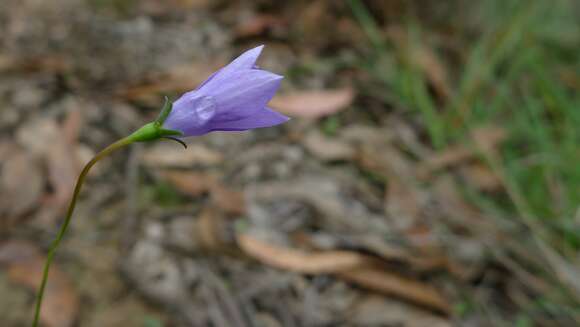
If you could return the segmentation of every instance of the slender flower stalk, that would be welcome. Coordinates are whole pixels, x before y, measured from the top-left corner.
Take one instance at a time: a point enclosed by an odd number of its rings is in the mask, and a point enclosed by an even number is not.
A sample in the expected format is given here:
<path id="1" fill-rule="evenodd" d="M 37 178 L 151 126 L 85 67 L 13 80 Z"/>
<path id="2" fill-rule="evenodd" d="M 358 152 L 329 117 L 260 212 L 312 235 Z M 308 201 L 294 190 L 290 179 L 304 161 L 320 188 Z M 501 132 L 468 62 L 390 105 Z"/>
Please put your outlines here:
<path id="1" fill-rule="evenodd" d="M 264 46 L 260 46 L 246 52 L 211 76 L 195 90 L 186 93 L 172 104 L 167 98 L 159 116 L 156 120 L 145 125 L 130 135 L 108 146 L 92 158 L 84 167 L 79 175 L 63 222 L 55 239 L 49 249 L 43 271 L 42 279 L 37 295 L 34 318 L 32 326 L 37 327 L 39 323 L 41 308 L 50 268 L 55 254 L 69 226 L 81 188 L 90 169 L 99 161 L 119 149 L 136 142 L 147 142 L 162 139 L 170 139 L 185 145 L 181 138 L 201 135 L 214 131 L 240 131 L 277 125 L 290 119 L 266 107 L 266 106 L 279 87 L 282 77 L 267 71 L 258 69 L 255 64 Z"/>
<path id="2" fill-rule="evenodd" d="M 55 239 L 52 243 L 48 252 L 43 271 L 42 280 L 38 291 L 37 296 L 33 326 L 36 327 L 39 321 L 42 302 L 50 268 L 55 253 L 64 236 L 70 222 L 81 188 L 88 173 L 93 166 L 100 160 L 115 151 L 133 142 L 128 138 L 124 138 L 107 147 L 96 155 L 85 165 L 78 178 L 74 189 L 72 197 L 67 210 L 64 222 L 63 222 Z"/>

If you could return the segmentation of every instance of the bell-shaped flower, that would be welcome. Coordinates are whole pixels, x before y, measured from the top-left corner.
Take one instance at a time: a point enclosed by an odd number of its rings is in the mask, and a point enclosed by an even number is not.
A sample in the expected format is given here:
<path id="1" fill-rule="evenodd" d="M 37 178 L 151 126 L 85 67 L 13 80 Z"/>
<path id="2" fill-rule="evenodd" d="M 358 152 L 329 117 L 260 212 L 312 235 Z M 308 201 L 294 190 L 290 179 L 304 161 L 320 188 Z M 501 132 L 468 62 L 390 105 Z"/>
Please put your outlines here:
<path id="1" fill-rule="evenodd" d="M 240 131 L 277 125 L 286 122 L 289 118 L 268 108 L 267 105 L 279 87 L 283 76 L 278 75 L 258 68 L 256 62 L 264 46 L 260 46 L 245 52 L 229 64 L 216 72 L 211 76 L 196 89 L 186 93 L 174 102 L 171 110 L 162 124 L 163 129 L 178 131 L 182 133 L 181 137 L 196 136 L 201 135 L 214 131 Z"/>

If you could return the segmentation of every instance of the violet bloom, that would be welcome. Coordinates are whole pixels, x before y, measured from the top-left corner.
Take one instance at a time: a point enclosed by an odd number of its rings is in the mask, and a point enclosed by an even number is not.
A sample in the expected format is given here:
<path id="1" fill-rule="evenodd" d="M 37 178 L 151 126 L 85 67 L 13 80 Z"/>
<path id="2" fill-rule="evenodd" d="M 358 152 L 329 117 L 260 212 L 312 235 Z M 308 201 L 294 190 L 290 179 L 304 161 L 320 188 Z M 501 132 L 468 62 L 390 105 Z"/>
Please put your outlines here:
<path id="1" fill-rule="evenodd" d="M 259 69 L 255 64 L 264 46 L 259 46 L 245 52 L 229 64 L 213 74 L 195 90 L 186 93 L 173 103 L 172 109 L 163 124 L 163 128 L 182 132 L 181 137 L 196 136 L 205 134 L 214 131 L 240 131 L 277 125 L 286 122 L 289 118 L 268 108 L 267 105 L 279 87 L 283 76 Z"/>

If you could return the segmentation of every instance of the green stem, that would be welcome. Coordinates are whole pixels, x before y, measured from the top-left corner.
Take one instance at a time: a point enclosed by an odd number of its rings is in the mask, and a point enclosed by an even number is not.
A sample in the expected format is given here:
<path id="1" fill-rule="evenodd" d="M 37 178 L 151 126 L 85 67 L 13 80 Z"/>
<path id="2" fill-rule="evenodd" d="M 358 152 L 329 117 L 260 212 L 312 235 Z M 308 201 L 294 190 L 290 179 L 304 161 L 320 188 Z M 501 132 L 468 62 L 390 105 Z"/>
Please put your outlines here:
<path id="1" fill-rule="evenodd" d="M 40 314 L 45 288 L 47 283 L 50 266 L 57 248 L 64 236 L 69 225 L 77 200 L 79 194 L 84 181 L 90 169 L 100 160 L 106 157 L 116 150 L 132 143 L 136 141 L 134 137 L 130 136 L 118 141 L 110 145 L 97 154 L 85 165 L 78 178 L 67 210 L 65 219 L 55 239 L 52 243 L 50 247 L 44 267 L 41 285 L 38 291 L 36 303 L 34 321 L 32 325 L 34 327 L 38 326 Z"/>

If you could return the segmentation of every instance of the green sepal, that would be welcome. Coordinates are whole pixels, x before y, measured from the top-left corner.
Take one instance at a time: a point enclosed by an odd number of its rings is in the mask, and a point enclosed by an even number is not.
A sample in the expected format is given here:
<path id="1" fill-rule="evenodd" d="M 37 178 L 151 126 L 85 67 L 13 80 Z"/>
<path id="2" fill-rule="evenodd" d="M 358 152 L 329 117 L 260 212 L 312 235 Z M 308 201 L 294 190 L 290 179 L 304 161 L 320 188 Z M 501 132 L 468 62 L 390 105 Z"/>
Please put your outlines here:
<path id="1" fill-rule="evenodd" d="M 165 121 L 171 112 L 173 103 L 165 96 L 165 102 L 163 107 L 159 115 L 156 120 L 147 124 L 143 126 L 133 133 L 128 137 L 132 142 L 144 142 L 151 141 L 166 137 L 176 137 L 183 136 L 183 133 L 181 131 L 168 129 L 162 127 Z"/>
<path id="2" fill-rule="evenodd" d="M 172 110 L 173 103 L 169 100 L 167 96 L 165 96 L 165 102 L 163 106 L 159 115 L 155 121 L 157 124 L 162 125 L 165 121 L 169 115 Z"/>
<path id="3" fill-rule="evenodd" d="M 183 134 L 182 132 L 177 130 L 165 129 L 162 128 L 161 127 L 160 132 L 161 137 L 172 136 L 183 136 Z"/>
<path id="4" fill-rule="evenodd" d="M 181 136 L 184 134 L 181 132 L 176 130 L 166 129 L 162 128 L 156 120 L 147 124 L 143 126 L 129 136 L 129 139 L 134 142 L 144 142 L 156 140 L 164 137 L 173 136 Z"/>

